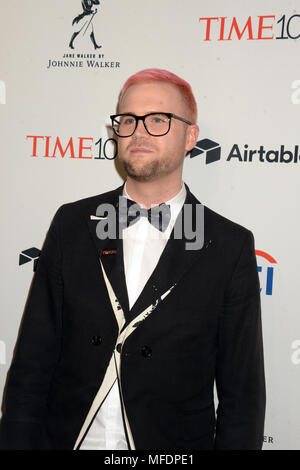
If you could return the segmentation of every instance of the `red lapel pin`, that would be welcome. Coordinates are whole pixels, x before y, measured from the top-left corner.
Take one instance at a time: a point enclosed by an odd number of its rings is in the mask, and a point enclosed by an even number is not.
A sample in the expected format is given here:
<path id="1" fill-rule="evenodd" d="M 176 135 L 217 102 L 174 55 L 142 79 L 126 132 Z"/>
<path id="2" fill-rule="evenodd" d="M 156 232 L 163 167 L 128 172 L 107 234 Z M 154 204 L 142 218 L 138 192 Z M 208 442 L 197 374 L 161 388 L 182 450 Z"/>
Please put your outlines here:
<path id="1" fill-rule="evenodd" d="M 116 249 L 112 249 L 110 250 L 102 250 L 101 254 L 104 256 L 107 255 L 115 255 L 117 254 L 117 250 Z"/>

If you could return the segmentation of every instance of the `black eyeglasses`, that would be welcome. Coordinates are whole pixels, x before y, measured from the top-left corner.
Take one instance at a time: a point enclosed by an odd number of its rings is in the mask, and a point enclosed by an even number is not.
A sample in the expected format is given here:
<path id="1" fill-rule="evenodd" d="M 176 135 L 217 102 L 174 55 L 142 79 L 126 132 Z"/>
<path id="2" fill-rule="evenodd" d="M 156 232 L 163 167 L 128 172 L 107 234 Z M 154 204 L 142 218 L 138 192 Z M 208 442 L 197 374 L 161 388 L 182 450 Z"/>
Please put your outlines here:
<path id="1" fill-rule="evenodd" d="M 141 119 L 147 132 L 152 136 L 161 136 L 165 135 L 169 132 L 171 125 L 171 118 L 179 120 L 189 125 L 193 124 L 189 121 L 183 118 L 172 113 L 161 113 L 153 112 L 142 116 L 137 116 L 133 114 L 125 114 L 111 115 L 112 125 L 113 129 L 117 136 L 122 137 L 129 137 L 133 135 L 138 125 L 138 121 Z"/>

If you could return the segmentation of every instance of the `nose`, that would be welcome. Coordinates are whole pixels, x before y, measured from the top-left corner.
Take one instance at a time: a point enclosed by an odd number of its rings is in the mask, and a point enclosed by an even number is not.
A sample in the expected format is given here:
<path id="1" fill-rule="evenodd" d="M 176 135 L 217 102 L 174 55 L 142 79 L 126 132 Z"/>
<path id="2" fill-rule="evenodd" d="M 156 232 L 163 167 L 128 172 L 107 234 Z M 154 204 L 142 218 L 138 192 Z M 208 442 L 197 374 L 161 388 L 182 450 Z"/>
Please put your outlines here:
<path id="1" fill-rule="evenodd" d="M 139 122 L 138 123 L 134 134 L 136 136 L 140 136 L 149 135 L 145 128 L 143 121 L 141 119 L 137 121 Z"/>

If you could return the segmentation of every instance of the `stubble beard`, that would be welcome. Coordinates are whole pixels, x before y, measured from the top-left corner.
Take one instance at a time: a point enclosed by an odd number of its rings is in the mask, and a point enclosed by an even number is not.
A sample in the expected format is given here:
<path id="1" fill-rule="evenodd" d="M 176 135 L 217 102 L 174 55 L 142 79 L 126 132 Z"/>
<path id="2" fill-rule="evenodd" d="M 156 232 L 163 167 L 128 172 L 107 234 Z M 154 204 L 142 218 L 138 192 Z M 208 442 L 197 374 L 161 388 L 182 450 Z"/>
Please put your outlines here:
<path id="1" fill-rule="evenodd" d="M 140 182 L 148 182 L 153 180 L 165 173 L 164 168 L 164 163 L 156 160 L 150 162 L 143 165 L 135 165 L 134 163 L 121 159 L 120 159 L 126 173 L 133 179 Z"/>

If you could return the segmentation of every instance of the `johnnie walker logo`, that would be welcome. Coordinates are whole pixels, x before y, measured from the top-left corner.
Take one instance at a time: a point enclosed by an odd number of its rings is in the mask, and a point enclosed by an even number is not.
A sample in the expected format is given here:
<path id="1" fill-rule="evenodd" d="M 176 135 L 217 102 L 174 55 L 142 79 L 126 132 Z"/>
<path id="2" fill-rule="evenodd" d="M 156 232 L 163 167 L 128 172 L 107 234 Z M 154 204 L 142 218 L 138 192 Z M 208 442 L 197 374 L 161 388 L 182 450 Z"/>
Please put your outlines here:
<path id="1" fill-rule="evenodd" d="M 69 46 L 72 49 L 74 49 L 74 41 L 82 32 L 82 36 L 88 34 L 92 42 L 94 49 L 98 49 L 103 46 L 97 44 L 95 37 L 93 22 L 94 17 L 97 13 L 99 9 L 93 7 L 100 4 L 99 0 L 82 0 L 82 4 L 83 12 L 78 15 L 73 19 L 72 24 L 74 28 L 74 32 L 73 32 Z"/>
<path id="2" fill-rule="evenodd" d="M 94 68 L 98 69 L 111 68 L 120 68 L 120 62 L 116 61 L 108 60 L 102 50 L 103 44 L 103 33 L 101 37 L 99 29 L 99 21 L 97 22 L 100 14 L 103 14 L 103 9 L 100 0 L 81 0 L 81 10 L 70 22 L 73 28 L 68 44 L 68 52 L 65 52 L 60 59 L 48 59 L 47 69 L 70 68 Z"/>

